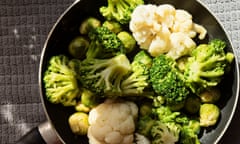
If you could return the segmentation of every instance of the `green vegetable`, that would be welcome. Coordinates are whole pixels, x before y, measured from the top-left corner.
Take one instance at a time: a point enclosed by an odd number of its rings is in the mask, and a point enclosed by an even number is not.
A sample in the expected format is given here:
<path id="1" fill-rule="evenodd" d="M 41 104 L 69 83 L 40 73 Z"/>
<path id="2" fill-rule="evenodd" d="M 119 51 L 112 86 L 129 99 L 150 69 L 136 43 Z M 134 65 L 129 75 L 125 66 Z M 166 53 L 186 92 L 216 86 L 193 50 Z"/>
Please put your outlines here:
<path id="1" fill-rule="evenodd" d="M 203 127 L 207 127 L 212 126 L 216 124 L 220 115 L 220 111 L 218 107 L 216 105 L 212 104 L 202 104 L 200 108 L 200 125 Z"/>
<path id="2" fill-rule="evenodd" d="M 224 41 L 218 39 L 214 39 L 209 42 L 209 44 L 200 44 L 197 48 L 193 50 L 191 56 L 188 60 L 185 71 L 186 81 L 191 84 L 190 85 L 191 88 L 194 93 L 198 93 L 203 89 L 207 88 L 208 87 L 215 86 L 221 81 L 222 77 L 227 69 L 229 69 L 230 65 L 234 57 L 232 53 L 228 52 L 229 53 L 225 53 L 224 48 L 225 50 L 226 44 Z"/>
<path id="3" fill-rule="evenodd" d="M 73 58 L 77 58 L 79 59 L 84 58 L 89 45 L 89 41 L 84 37 L 82 36 L 77 36 L 77 37 L 73 39 L 70 43 L 68 47 L 68 50 L 71 56 L 75 57 Z"/>
<path id="4" fill-rule="evenodd" d="M 155 92 L 159 95 L 163 96 L 165 100 L 167 105 L 171 107 L 172 106 L 174 110 L 178 110 L 184 106 L 184 103 L 186 99 L 190 92 L 182 74 L 176 67 L 176 62 L 172 59 L 164 55 L 160 55 L 160 56 L 154 58 L 153 61 L 152 67 L 150 69 L 150 80 L 152 84 L 152 86 Z"/>
<path id="5" fill-rule="evenodd" d="M 89 125 L 88 120 L 88 114 L 81 112 L 76 112 L 70 116 L 68 121 L 69 123 L 69 125 L 73 133 L 79 135 L 86 135 L 88 130 Z"/>
<path id="6" fill-rule="evenodd" d="M 78 70 L 80 65 L 80 61 L 75 59 L 73 60 L 69 60 L 66 56 L 62 55 L 52 56 L 49 62 L 49 64 L 43 78 L 47 99 L 52 103 L 58 104 L 59 103 L 63 104 L 65 106 L 74 106 L 76 103 L 76 99 L 79 95 L 80 91 L 78 84 L 78 78 L 79 80 L 78 74 Z"/>
<path id="7" fill-rule="evenodd" d="M 132 63 L 131 64 L 131 71 L 129 75 L 121 82 L 121 88 L 123 92 L 124 93 L 129 95 L 130 94 L 140 94 L 144 93 L 144 89 L 149 86 L 149 72 L 152 62 L 152 60 L 150 56 L 144 51 L 139 51 L 135 56 Z"/>
<path id="8" fill-rule="evenodd" d="M 148 115 L 144 115 L 146 116 L 142 116 L 138 119 L 137 126 L 137 133 L 141 134 L 147 137 L 150 137 L 151 135 L 151 130 L 154 124 L 155 124 L 155 120 Z"/>
<path id="9" fill-rule="evenodd" d="M 90 42 L 86 56 L 88 59 L 91 58 L 109 58 L 117 55 L 121 53 L 124 53 L 124 46 L 120 39 L 118 38 L 116 34 L 109 30 L 108 28 L 104 27 L 98 27 L 91 31 L 90 31 L 88 35 L 91 41 Z"/>
<path id="10" fill-rule="evenodd" d="M 179 127 L 173 123 L 163 123 L 159 121 L 157 121 L 153 126 L 151 131 L 152 139 L 152 144 L 172 144 L 176 143 L 179 139 L 180 127 Z"/>
<path id="11" fill-rule="evenodd" d="M 93 92 L 87 89 L 83 89 L 81 95 L 81 103 L 86 106 L 90 108 L 92 108 L 99 104 L 99 100 L 100 100 Z"/>
<path id="12" fill-rule="evenodd" d="M 184 109 L 185 109 L 187 113 L 192 114 L 197 114 L 195 113 L 199 112 L 200 107 L 201 103 L 201 101 L 199 97 L 195 96 L 189 96 L 186 100 L 184 105 Z"/>
<path id="13" fill-rule="evenodd" d="M 126 53 L 130 53 L 131 52 L 135 49 L 136 45 L 136 40 L 134 38 L 129 32 L 125 31 L 122 31 L 117 34 L 117 35 L 120 40 L 121 40 L 126 50 Z"/>
<path id="14" fill-rule="evenodd" d="M 81 34 L 87 34 L 92 30 L 96 28 L 101 26 L 101 24 L 100 20 L 97 19 L 93 17 L 89 17 L 85 19 L 81 24 L 79 30 Z"/>
<path id="15" fill-rule="evenodd" d="M 100 7 L 100 13 L 108 20 L 113 20 L 117 21 L 122 24 L 128 24 L 131 18 L 131 15 L 133 11 L 138 5 L 143 4 L 144 4 L 144 1 L 142 0 L 108 0 L 107 6 L 104 6 Z"/>
<path id="16" fill-rule="evenodd" d="M 109 20 L 105 21 L 104 22 L 102 25 L 104 27 L 106 27 L 111 31 L 117 34 L 118 33 L 122 31 L 123 29 L 121 24 L 115 21 L 107 21 Z"/>
<path id="17" fill-rule="evenodd" d="M 152 103 L 148 102 L 143 102 L 139 107 L 139 115 L 142 116 L 147 116 L 151 115 L 152 111 Z"/>
<path id="18" fill-rule="evenodd" d="M 219 89 L 216 87 L 210 87 L 208 88 L 199 94 L 199 98 L 200 97 L 202 102 L 205 103 L 213 103 L 217 102 L 220 98 L 221 97 L 221 93 Z"/>
<path id="19" fill-rule="evenodd" d="M 123 53 L 112 58 L 106 59 L 86 59 L 82 61 L 80 70 L 81 80 L 82 85 L 86 88 L 91 90 L 98 95 L 102 96 L 106 95 L 110 93 L 110 95 L 113 93 L 121 92 L 121 81 L 126 74 L 128 74 L 131 68 L 130 63 L 128 59 Z"/>
<path id="20" fill-rule="evenodd" d="M 189 125 L 186 125 L 182 127 L 180 134 L 180 143 L 183 144 L 200 144 L 200 141 L 198 137 L 198 134 L 200 130 L 200 126 L 198 121 L 192 122 L 190 120 Z"/>

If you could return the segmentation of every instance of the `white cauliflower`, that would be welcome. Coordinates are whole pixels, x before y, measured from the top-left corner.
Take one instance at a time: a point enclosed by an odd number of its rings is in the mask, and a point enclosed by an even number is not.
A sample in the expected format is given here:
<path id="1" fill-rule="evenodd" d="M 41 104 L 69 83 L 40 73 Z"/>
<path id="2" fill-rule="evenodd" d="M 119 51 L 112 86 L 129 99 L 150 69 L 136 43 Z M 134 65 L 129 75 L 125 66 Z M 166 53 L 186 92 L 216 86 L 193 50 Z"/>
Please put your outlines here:
<path id="1" fill-rule="evenodd" d="M 136 7 L 132 14 L 131 20 L 129 26 L 129 27 L 132 32 L 134 37 L 141 48 L 147 50 L 151 55 L 151 56 L 155 57 L 161 54 L 167 54 L 173 58 L 176 59 L 180 57 L 189 53 L 192 49 L 196 47 L 196 45 L 192 38 L 196 37 L 197 33 L 199 35 L 198 39 L 204 39 L 207 33 L 206 29 L 202 26 L 193 22 L 191 14 L 184 10 L 179 9 L 175 9 L 172 5 L 168 4 L 164 4 L 158 6 L 150 4 L 140 5 Z"/>
<path id="2" fill-rule="evenodd" d="M 138 108 L 136 104 L 132 102 L 126 101 L 120 101 L 106 100 L 105 102 L 92 109 L 89 114 L 89 121 L 90 127 L 89 125 L 88 133 L 89 143 L 92 144 L 132 144 L 134 139 L 135 123 L 138 113 Z"/>

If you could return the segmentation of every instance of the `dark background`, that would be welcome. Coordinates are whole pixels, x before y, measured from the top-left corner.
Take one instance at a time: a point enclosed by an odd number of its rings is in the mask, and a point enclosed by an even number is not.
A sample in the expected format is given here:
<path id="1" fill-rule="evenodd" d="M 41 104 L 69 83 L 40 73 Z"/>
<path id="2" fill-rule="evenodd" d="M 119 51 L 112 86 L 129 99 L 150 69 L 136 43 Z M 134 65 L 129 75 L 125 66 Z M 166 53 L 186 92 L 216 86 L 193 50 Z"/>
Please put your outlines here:
<path id="1" fill-rule="evenodd" d="M 38 85 L 38 70 L 41 51 L 48 33 L 55 22 L 64 10 L 74 2 L 74 0 L 0 0 L 0 144 L 10 144 L 15 142 L 20 137 L 32 128 L 36 126 L 40 123 L 46 120 L 40 100 Z M 201 0 L 201 2 L 207 6 L 222 23 L 230 37 L 237 52 L 240 58 L 240 0 Z M 240 144 L 240 139 L 239 129 L 240 125 L 240 107 L 237 107 L 237 110 L 230 127 L 220 143 L 223 144 Z"/>

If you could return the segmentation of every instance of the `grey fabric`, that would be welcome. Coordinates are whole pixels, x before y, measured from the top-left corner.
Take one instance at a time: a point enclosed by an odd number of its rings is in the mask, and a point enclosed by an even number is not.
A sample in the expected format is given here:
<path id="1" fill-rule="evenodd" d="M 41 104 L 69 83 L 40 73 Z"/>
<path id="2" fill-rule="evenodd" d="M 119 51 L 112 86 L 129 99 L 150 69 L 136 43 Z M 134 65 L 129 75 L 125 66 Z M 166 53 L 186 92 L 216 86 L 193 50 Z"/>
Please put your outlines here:
<path id="1" fill-rule="evenodd" d="M 40 54 L 47 35 L 50 29 L 60 15 L 74 0 L 0 0 L 0 144 L 8 144 L 13 143 L 20 137 L 32 128 L 36 126 L 41 122 L 46 120 L 40 100 L 38 88 L 38 70 Z M 201 0 L 218 18 L 226 29 L 240 58 L 240 0 Z M 237 144 L 240 139 L 237 135 L 238 134 L 237 130 L 240 113 L 238 110 L 229 129 L 223 139 L 221 143 L 225 144 L 226 143 Z"/>

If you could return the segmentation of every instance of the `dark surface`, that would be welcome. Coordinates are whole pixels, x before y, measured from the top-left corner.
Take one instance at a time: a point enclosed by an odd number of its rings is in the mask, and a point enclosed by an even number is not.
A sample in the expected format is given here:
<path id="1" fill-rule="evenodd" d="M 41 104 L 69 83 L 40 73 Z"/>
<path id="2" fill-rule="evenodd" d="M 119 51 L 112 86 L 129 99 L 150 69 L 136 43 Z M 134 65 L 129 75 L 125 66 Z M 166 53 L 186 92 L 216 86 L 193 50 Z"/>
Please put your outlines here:
<path id="1" fill-rule="evenodd" d="M 49 31 L 59 16 L 74 0 L 21 0 L 23 1 L 15 0 L 1 0 L 0 3 L 0 100 L 0 144 L 6 144 L 13 143 L 29 130 L 43 121 L 46 120 L 46 116 L 44 115 L 43 108 L 40 102 L 40 97 L 38 87 L 38 70 L 41 50 L 46 39 Z M 225 27 L 233 42 L 233 46 L 237 49 L 239 49 L 240 21 L 240 14 L 239 10 L 240 4 L 238 0 L 206 0 L 202 2 L 207 5 L 214 13 Z M 240 140 L 238 129 L 240 117 L 239 107 L 237 107 L 236 115 L 233 118 L 233 120 L 228 130 L 220 143 L 225 144 L 229 143 L 234 144 L 238 144 Z"/>

